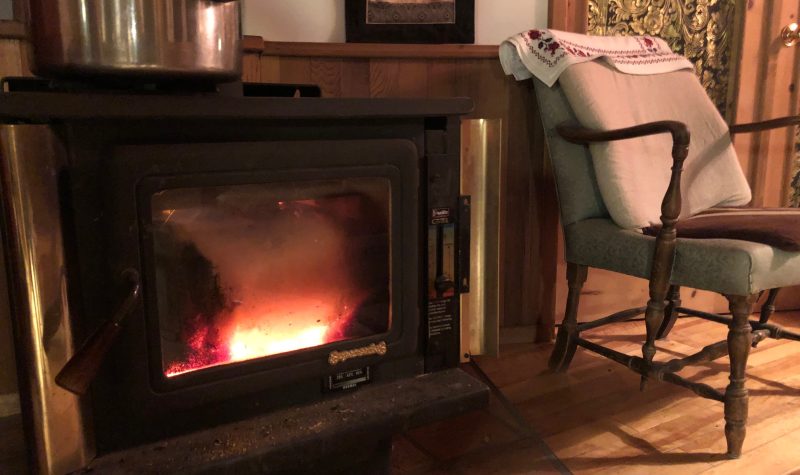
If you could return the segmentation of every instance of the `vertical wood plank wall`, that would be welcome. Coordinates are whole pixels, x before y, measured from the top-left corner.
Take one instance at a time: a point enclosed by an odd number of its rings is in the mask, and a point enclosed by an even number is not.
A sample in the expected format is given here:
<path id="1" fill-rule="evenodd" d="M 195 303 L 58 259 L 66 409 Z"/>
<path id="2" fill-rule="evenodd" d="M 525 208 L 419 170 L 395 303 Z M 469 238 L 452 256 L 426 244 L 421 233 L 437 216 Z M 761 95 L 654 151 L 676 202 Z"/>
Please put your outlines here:
<path id="1" fill-rule="evenodd" d="M 798 81 L 800 77 L 800 53 L 797 46 L 785 47 L 779 37 L 782 28 L 792 22 L 797 22 L 800 11 L 800 0 L 765 0 L 760 2 L 747 2 L 744 20 L 744 33 L 736 116 L 736 123 L 752 122 L 799 114 L 800 108 L 798 97 Z M 795 142 L 795 129 L 786 128 L 755 134 L 742 134 L 735 137 L 734 144 L 741 162 L 752 188 L 754 205 L 767 207 L 786 206 L 788 201 Z M 780 309 L 800 309 L 800 287 L 795 287 L 781 292 L 778 304 Z"/>
<path id="2" fill-rule="evenodd" d="M 545 173 L 541 139 L 531 141 L 531 133 L 541 129 L 531 126 L 531 121 L 539 119 L 532 109 L 534 101 L 529 83 L 519 83 L 504 75 L 498 60 L 496 46 L 456 45 L 389 45 L 264 43 L 258 38 L 247 38 L 244 77 L 245 81 L 292 83 L 312 83 L 321 86 L 323 97 L 431 97 L 468 96 L 475 101 L 475 109 L 468 117 L 481 118 L 501 118 L 503 123 L 504 182 L 501 251 L 504 285 L 500 324 L 505 327 L 532 326 L 541 321 L 543 296 L 554 291 L 552 278 L 545 268 L 551 255 L 543 254 L 539 248 L 541 231 L 543 226 L 540 208 L 543 204 L 542 181 Z M 546 206 L 556 206 L 553 201 Z"/>

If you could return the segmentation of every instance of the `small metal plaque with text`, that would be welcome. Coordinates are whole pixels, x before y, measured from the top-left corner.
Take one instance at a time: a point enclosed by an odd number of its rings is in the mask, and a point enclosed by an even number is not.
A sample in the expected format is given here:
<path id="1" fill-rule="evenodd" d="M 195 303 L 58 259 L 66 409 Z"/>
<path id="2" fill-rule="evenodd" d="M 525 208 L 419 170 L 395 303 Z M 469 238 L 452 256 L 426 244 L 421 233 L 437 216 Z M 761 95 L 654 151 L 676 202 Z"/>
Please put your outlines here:
<path id="1" fill-rule="evenodd" d="M 341 372 L 332 375 L 327 378 L 326 387 L 326 391 L 338 391 L 354 389 L 359 385 L 369 382 L 371 377 L 370 374 L 370 368 L 368 365 L 367 367 Z"/>

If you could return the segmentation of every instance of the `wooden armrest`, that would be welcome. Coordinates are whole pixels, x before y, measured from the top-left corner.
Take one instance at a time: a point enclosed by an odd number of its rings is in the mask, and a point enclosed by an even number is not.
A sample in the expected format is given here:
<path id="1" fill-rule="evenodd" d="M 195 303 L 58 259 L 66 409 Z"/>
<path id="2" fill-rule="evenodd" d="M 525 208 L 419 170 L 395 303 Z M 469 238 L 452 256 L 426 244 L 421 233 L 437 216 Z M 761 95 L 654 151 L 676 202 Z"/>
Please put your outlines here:
<path id="1" fill-rule="evenodd" d="M 739 133 L 748 133 L 768 130 L 787 127 L 796 125 L 800 125 L 800 116 L 790 116 L 757 122 L 741 124 L 735 124 L 730 127 L 730 134 L 733 135 Z"/>
<path id="2" fill-rule="evenodd" d="M 641 137 L 663 133 L 670 133 L 673 138 L 673 145 L 688 147 L 690 140 L 690 134 L 687 127 L 684 123 L 676 121 L 658 121 L 625 128 L 610 130 L 597 130 L 564 123 L 557 126 L 558 133 L 565 139 L 574 143 L 584 143 L 621 140 Z"/>
<path id="3" fill-rule="evenodd" d="M 681 199 L 680 185 L 683 163 L 687 157 L 690 140 L 690 134 L 686 124 L 676 121 L 657 121 L 624 128 L 609 130 L 597 130 L 566 123 L 559 124 L 556 128 L 557 132 L 566 140 L 575 143 L 584 144 L 592 142 L 600 142 L 622 140 L 664 133 L 671 133 L 673 140 L 672 155 L 673 163 L 671 180 L 662 204 L 662 229 L 660 235 L 665 232 L 675 234 L 674 227 L 680 214 L 682 204 Z"/>

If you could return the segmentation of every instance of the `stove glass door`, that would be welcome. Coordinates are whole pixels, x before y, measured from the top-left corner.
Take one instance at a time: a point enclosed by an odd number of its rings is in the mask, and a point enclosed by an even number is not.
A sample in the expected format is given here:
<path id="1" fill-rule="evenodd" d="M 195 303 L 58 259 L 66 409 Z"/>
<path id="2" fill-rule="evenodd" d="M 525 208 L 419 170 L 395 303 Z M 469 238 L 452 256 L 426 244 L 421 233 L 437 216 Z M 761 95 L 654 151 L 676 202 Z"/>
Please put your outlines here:
<path id="1" fill-rule="evenodd" d="M 155 292 L 163 374 L 171 379 L 207 368 L 279 355 L 338 342 L 388 333 L 391 326 L 391 183 L 387 177 L 355 177 L 308 181 L 173 188 L 155 192 L 150 198 L 150 220 L 155 269 Z"/>

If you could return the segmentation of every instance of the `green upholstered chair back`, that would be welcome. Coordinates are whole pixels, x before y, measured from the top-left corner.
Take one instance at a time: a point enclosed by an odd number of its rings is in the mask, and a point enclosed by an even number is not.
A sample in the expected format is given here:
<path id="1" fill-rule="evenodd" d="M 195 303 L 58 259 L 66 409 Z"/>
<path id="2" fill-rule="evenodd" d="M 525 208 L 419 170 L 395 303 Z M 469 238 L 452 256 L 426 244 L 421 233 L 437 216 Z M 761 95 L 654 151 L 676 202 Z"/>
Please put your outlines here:
<path id="1" fill-rule="evenodd" d="M 556 126 L 566 121 L 578 124 L 577 120 L 558 82 L 551 88 L 534 78 L 534 87 L 556 180 L 562 223 L 563 227 L 585 219 L 608 217 L 608 213 L 599 190 L 590 153 L 588 147 L 570 143 L 560 137 L 556 130 Z"/>

